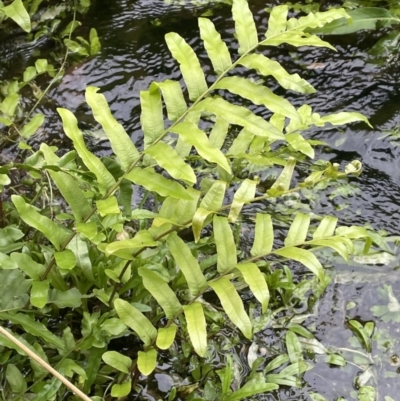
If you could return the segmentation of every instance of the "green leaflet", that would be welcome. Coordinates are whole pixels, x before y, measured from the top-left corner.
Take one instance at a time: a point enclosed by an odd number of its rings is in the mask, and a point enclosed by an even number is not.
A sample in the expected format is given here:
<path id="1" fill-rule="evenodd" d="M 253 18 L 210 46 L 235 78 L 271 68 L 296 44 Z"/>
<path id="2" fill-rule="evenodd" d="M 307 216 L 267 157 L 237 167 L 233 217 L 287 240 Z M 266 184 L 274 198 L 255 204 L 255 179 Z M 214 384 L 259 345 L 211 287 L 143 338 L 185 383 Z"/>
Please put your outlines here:
<path id="1" fill-rule="evenodd" d="M 224 274 L 232 270 L 236 266 L 237 262 L 237 253 L 232 231 L 229 225 L 227 218 L 224 217 L 214 216 L 213 223 L 214 235 L 214 239 L 217 250 L 217 269 L 220 274 Z"/>
<path id="2" fill-rule="evenodd" d="M 132 360 L 128 357 L 118 352 L 114 351 L 106 351 L 102 356 L 102 360 L 108 365 L 112 367 L 117 370 L 127 374 L 129 373 L 129 368 L 130 368 L 132 364 Z"/>
<path id="3" fill-rule="evenodd" d="M 121 384 L 113 384 L 111 388 L 111 396 L 117 398 L 127 397 L 132 390 L 132 385 L 131 381 L 128 381 Z"/>
<path id="4" fill-rule="evenodd" d="M 137 363 L 139 371 L 144 375 L 148 376 L 149 375 L 153 372 L 156 367 L 157 361 L 157 351 L 153 348 L 147 351 L 138 351 L 138 356 Z"/>
<path id="5" fill-rule="evenodd" d="M 47 304 L 48 300 L 49 284 L 50 284 L 48 280 L 43 280 L 45 281 L 33 281 L 30 294 L 30 302 L 34 307 L 38 308 L 42 308 Z"/>
<path id="6" fill-rule="evenodd" d="M 265 278 L 258 267 L 255 263 L 246 263 L 244 264 L 239 264 L 235 267 L 241 272 L 243 277 L 245 281 L 249 286 L 253 294 L 257 300 L 261 303 L 262 307 L 262 313 L 265 313 L 267 310 L 270 297 L 269 290 Z"/>
<path id="7" fill-rule="evenodd" d="M 290 133 L 285 136 L 286 139 L 289 144 L 297 151 L 299 151 L 304 154 L 311 158 L 315 158 L 315 152 L 313 148 L 308 141 L 305 140 L 300 134 L 296 133 Z"/>
<path id="8" fill-rule="evenodd" d="M 48 170 L 49 174 L 64 198 L 70 207 L 75 218 L 78 223 L 82 221 L 85 217 L 89 216 L 91 212 L 91 208 L 88 201 L 83 192 L 80 188 L 77 180 L 69 174 L 61 172 L 57 172 L 52 170 Z M 56 165 L 60 159 L 51 149 L 51 148 L 44 143 L 41 143 L 40 149 L 45 159 L 47 164 Z"/>
<path id="9" fill-rule="evenodd" d="M 214 86 L 215 89 L 224 89 L 229 91 L 251 101 L 252 102 L 257 105 L 263 105 L 274 113 L 277 113 L 297 121 L 302 121 L 295 107 L 288 101 L 282 97 L 274 94 L 270 89 L 263 85 L 254 83 L 243 77 L 225 77 Z"/>
<path id="10" fill-rule="evenodd" d="M 29 255 L 22 253 L 13 252 L 10 257 L 13 261 L 17 263 L 19 269 L 25 273 L 31 278 L 35 280 L 39 280 L 42 275 L 45 271 L 45 266 L 34 261 Z"/>
<path id="11" fill-rule="evenodd" d="M 23 127 L 20 131 L 20 135 L 26 139 L 29 139 L 38 129 L 43 123 L 45 119 L 44 115 L 42 114 L 36 114 L 36 115 L 32 117 L 30 121 L 25 125 Z"/>
<path id="12" fill-rule="evenodd" d="M 291 259 L 301 263 L 309 269 L 323 282 L 325 281 L 325 277 L 323 269 L 321 264 L 312 252 L 306 250 L 301 248 L 293 247 L 287 247 L 289 248 L 284 248 L 274 251 L 273 253 L 284 257 L 288 259 Z"/>
<path id="13" fill-rule="evenodd" d="M 190 293 L 195 297 L 199 295 L 204 290 L 207 288 L 207 283 L 205 278 L 196 259 L 192 254 L 189 248 L 181 238 L 175 233 L 171 233 L 168 237 L 167 244 L 170 251 L 178 266 L 184 275 L 188 285 Z"/>
<path id="14" fill-rule="evenodd" d="M 362 121 L 369 125 L 372 129 L 373 128 L 366 117 L 360 113 L 354 112 L 341 112 L 326 116 L 321 117 L 318 121 L 314 122 L 319 116 L 316 112 L 312 115 L 314 124 L 318 126 L 321 122 L 323 125 L 328 122 L 333 125 L 340 125 L 347 124 L 353 122 L 357 122 Z"/>
<path id="15" fill-rule="evenodd" d="M 267 393 L 277 389 L 280 387 L 274 383 L 260 383 L 249 381 L 243 385 L 243 387 L 229 395 L 226 399 L 226 401 L 236 401 L 243 400 L 258 394 Z"/>
<path id="16" fill-rule="evenodd" d="M 209 136 L 209 139 L 210 145 L 216 148 L 221 149 L 225 141 L 228 131 L 230 123 L 220 117 L 217 117 L 215 123 Z"/>
<path id="17" fill-rule="evenodd" d="M 77 152 L 88 169 L 96 176 L 99 186 L 100 191 L 104 196 L 116 183 L 114 178 L 99 159 L 87 149 L 83 139 L 83 136 L 77 125 L 77 121 L 74 115 L 68 109 L 56 108 L 62 119 L 65 133 L 73 142 L 74 148 Z"/>
<path id="18" fill-rule="evenodd" d="M 139 157 L 139 153 L 134 144 L 120 123 L 118 123 L 112 114 L 104 95 L 97 93 L 100 88 L 89 86 L 86 90 L 86 100 L 93 112 L 93 115 L 96 121 L 101 124 L 110 142 L 112 148 L 123 170 L 127 170 L 130 165 Z"/>
<path id="19" fill-rule="evenodd" d="M 220 34 L 216 30 L 214 25 L 209 19 L 203 18 L 199 18 L 198 20 L 200 31 L 200 35 L 203 41 L 208 55 L 212 63 L 215 73 L 219 75 L 226 71 L 231 67 L 232 63 L 230 54 L 227 46 L 222 40 Z"/>
<path id="20" fill-rule="evenodd" d="M 199 61 L 194 51 L 181 36 L 172 32 L 165 35 L 165 39 L 168 47 L 172 55 L 178 62 L 189 93 L 190 100 L 195 101 L 201 96 L 205 94 L 208 89 L 203 71 Z"/>
<path id="21" fill-rule="evenodd" d="M 237 219 L 242 208 L 244 204 L 250 201 L 254 198 L 256 189 L 257 182 L 249 179 L 245 179 L 241 185 L 235 193 L 229 214 L 228 218 L 229 222 L 235 222 Z"/>
<path id="22" fill-rule="evenodd" d="M 222 277 L 216 281 L 210 281 L 209 284 L 216 293 L 219 299 L 225 312 L 234 325 L 239 328 L 246 338 L 251 339 L 252 337 L 252 327 L 250 319 L 245 310 L 241 299 L 231 281 L 225 277 Z"/>
<path id="23" fill-rule="evenodd" d="M 291 225 L 287 236 L 284 242 L 285 246 L 287 247 L 301 244 L 305 242 L 309 227 L 310 223 L 310 215 L 301 213 L 297 213 Z"/>
<path id="24" fill-rule="evenodd" d="M 17 195 L 12 195 L 11 199 L 14 204 L 20 216 L 25 223 L 43 233 L 50 242 L 54 245 L 57 250 L 60 250 L 62 244 L 67 241 L 71 233 L 66 229 L 62 226 L 58 225 L 48 218 L 38 213 L 34 207 L 26 203 L 23 198 Z"/>
<path id="25" fill-rule="evenodd" d="M 146 149 L 144 153 L 150 155 L 154 159 L 155 159 L 158 165 L 163 168 L 174 178 L 178 180 L 182 180 L 191 184 L 195 184 L 197 180 L 194 172 L 192 168 L 187 164 L 184 161 L 178 154 L 175 149 L 163 142 L 158 142 L 158 143 Z"/>
<path id="26" fill-rule="evenodd" d="M 120 211 L 117 199 L 114 195 L 109 197 L 104 199 L 101 199 L 96 201 L 95 200 L 97 209 L 101 217 L 103 217 L 112 214 L 118 214 L 121 212 Z"/>
<path id="27" fill-rule="evenodd" d="M 202 305 L 198 302 L 194 302 L 193 304 L 183 306 L 184 313 L 186 318 L 187 328 L 191 342 L 195 351 L 200 357 L 204 357 L 206 353 L 207 349 L 207 339 L 206 322 L 204 314 Z"/>
<path id="28" fill-rule="evenodd" d="M 289 190 L 291 181 L 293 175 L 294 169 L 296 163 L 296 159 L 290 157 L 287 161 L 285 166 L 279 177 L 271 187 L 272 188 L 266 192 L 272 195 L 271 196 L 275 195 L 275 193 L 282 193 Z"/>
<path id="29" fill-rule="evenodd" d="M 281 354 L 275 358 L 270 362 L 268 364 L 265 368 L 263 373 L 267 373 L 276 369 L 277 369 L 289 361 L 289 358 L 287 354 Z"/>
<path id="30" fill-rule="evenodd" d="M 321 239 L 309 241 L 308 244 L 315 246 L 329 247 L 336 251 L 342 258 L 348 262 L 349 253 L 352 253 L 353 249 L 353 243 L 349 239 L 341 237 L 334 237 L 327 239 Z"/>
<path id="31" fill-rule="evenodd" d="M 315 231 L 313 235 L 313 239 L 317 240 L 320 239 L 333 236 L 337 225 L 338 218 L 330 216 L 325 216 L 321 221 L 319 225 Z"/>
<path id="32" fill-rule="evenodd" d="M 187 111 L 187 107 L 181 87 L 179 82 L 171 80 L 167 80 L 163 82 L 153 82 L 150 87 L 150 92 L 154 86 L 158 87 L 161 91 L 167 108 L 168 118 L 169 120 L 174 121 L 181 117 Z M 148 116 L 142 114 L 143 118 L 148 118 L 148 122 L 145 123 L 150 125 L 154 121 Z M 143 104 L 142 109 L 143 111 Z"/>
<path id="33" fill-rule="evenodd" d="M 132 238 L 127 240 L 123 240 L 110 243 L 105 247 L 105 252 L 106 256 L 115 255 L 122 258 L 130 260 L 134 259 L 133 258 L 133 253 L 137 250 L 146 247 L 151 247 L 159 245 L 153 238 L 150 232 L 146 230 L 141 230 Z"/>
<path id="34" fill-rule="evenodd" d="M 28 333 L 38 337 L 43 338 L 47 342 L 53 345 L 59 349 L 64 349 L 64 342 L 58 337 L 52 333 L 41 323 L 37 322 L 27 314 L 18 313 L 14 313 L 0 312 L 0 320 L 6 321 L 10 321 L 14 324 L 19 325 Z"/>
<path id="35" fill-rule="evenodd" d="M 313 86 L 303 79 L 297 74 L 289 74 L 276 60 L 272 60 L 261 54 L 250 54 L 240 59 L 239 64 L 240 64 L 250 69 L 255 69 L 260 74 L 264 76 L 272 75 L 283 88 L 301 93 L 315 93 L 316 91 Z"/>
<path id="36" fill-rule="evenodd" d="M 174 324 L 170 325 L 172 326 L 167 327 L 163 327 L 158 329 L 158 333 L 156 342 L 156 346 L 159 348 L 164 350 L 170 348 L 175 339 L 176 334 L 177 330 L 177 326 Z"/>
<path id="37" fill-rule="evenodd" d="M 14 365 L 10 363 L 8 363 L 5 370 L 5 378 L 10 387 L 12 391 L 12 392 L 17 394 L 26 392 L 27 386 L 27 382 L 26 382 L 24 377 L 18 368 Z"/>
<path id="38" fill-rule="evenodd" d="M 116 299 L 114 302 L 114 306 L 117 313 L 119 317 L 124 324 L 132 329 L 139 337 L 143 342 L 146 347 L 156 340 L 157 336 L 157 330 L 147 318 L 137 309 L 133 306 L 127 302 L 121 299 Z"/>
<path id="39" fill-rule="evenodd" d="M 258 44 L 258 37 L 256 28 L 253 16 L 249 8 L 247 0 L 234 0 L 232 6 L 232 15 L 235 22 L 235 31 L 237 38 L 239 42 L 239 48 L 238 53 L 241 55 L 255 48 Z"/>
<path id="40" fill-rule="evenodd" d="M 223 118 L 230 122 L 231 124 L 235 124 L 243 127 L 254 135 L 268 138 L 272 142 L 285 139 L 284 135 L 273 125 L 262 118 L 257 116 L 245 107 L 234 105 L 223 99 L 218 97 L 212 98 L 208 97 L 197 104 L 192 109 L 210 113 Z"/>
<path id="41" fill-rule="evenodd" d="M 172 319 L 172 318 L 180 313 L 182 309 L 181 305 L 175 294 L 165 281 L 152 271 L 141 266 L 138 270 L 139 274 L 142 278 L 144 287 L 146 288 L 157 301 L 158 303 L 164 311 L 168 319 Z"/>
<path id="42" fill-rule="evenodd" d="M 152 192 L 155 192 L 162 196 L 166 197 L 168 196 L 179 199 L 191 200 L 192 198 L 190 194 L 185 189 L 183 186 L 176 182 L 165 178 L 161 175 L 155 172 L 150 169 L 144 169 L 137 167 L 135 167 L 124 177 L 137 185 L 140 185 Z"/>
<path id="43" fill-rule="evenodd" d="M 251 144 L 255 137 L 252 133 L 245 129 L 242 129 L 235 139 L 234 140 L 227 153 L 230 155 L 238 156 L 243 157 L 240 155 L 245 154 L 245 153 Z"/>
<path id="44" fill-rule="evenodd" d="M 272 222 L 270 215 L 266 214 L 257 213 L 256 217 L 255 234 L 253 245 L 250 252 L 253 257 L 265 255 L 269 254 L 272 250 L 274 239 L 274 234 Z"/>
<path id="45" fill-rule="evenodd" d="M 31 24 L 30 17 L 28 13 L 23 4 L 22 0 L 14 0 L 12 3 L 5 7 L 3 5 L 0 10 L 9 18 L 10 18 L 22 28 L 26 32 L 31 32 Z"/>
<path id="46" fill-rule="evenodd" d="M 200 238 L 200 235 L 204 222 L 209 215 L 213 213 L 218 211 L 222 207 L 222 203 L 224 198 L 227 185 L 227 183 L 222 181 L 215 181 L 205 196 L 200 204 L 200 207 L 196 211 L 193 217 L 192 226 L 194 236 L 197 243 Z"/>
<path id="47" fill-rule="evenodd" d="M 267 38 L 278 35 L 286 30 L 287 23 L 287 19 L 288 7 L 285 5 L 276 5 L 272 10 L 269 17 L 268 24 L 268 29 L 265 35 Z"/>
<path id="48" fill-rule="evenodd" d="M 153 143 L 157 139 L 161 137 L 164 132 L 164 122 L 162 104 L 160 91 L 156 85 L 151 85 L 148 91 L 140 91 L 141 115 L 140 119 L 144 137 L 145 147 L 147 147 Z"/>
<path id="49" fill-rule="evenodd" d="M 182 122 L 173 127 L 171 127 L 170 131 L 179 135 L 185 143 L 187 143 L 195 147 L 201 157 L 212 163 L 215 163 L 230 174 L 231 174 L 231 170 L 230 165 L 227 160 L 224 154 L 218 149 L 210 145 L 207 135 L 201 130 L 192 122 Z"/>
<path id="50" fill-rule="evenodd" d="M 287 331 L 286 333 L 285 340 L 289 358 L 291 363 L 296 363 L 302 361 L 303 361 L 302 348 L 299 340 L 296 334 L 291 331 Z"/>

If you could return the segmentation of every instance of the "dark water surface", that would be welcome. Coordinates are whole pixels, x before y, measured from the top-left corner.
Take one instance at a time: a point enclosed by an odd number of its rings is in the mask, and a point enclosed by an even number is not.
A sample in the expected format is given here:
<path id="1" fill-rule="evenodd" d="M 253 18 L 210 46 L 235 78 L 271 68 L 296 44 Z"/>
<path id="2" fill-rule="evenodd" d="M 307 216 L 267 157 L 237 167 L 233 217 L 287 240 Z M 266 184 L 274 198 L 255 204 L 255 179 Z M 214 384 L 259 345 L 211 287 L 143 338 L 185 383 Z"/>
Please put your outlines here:
<path id="1" fill-rule="evenodd" d="M 391 130 L 400 129 L 400 74 L 399 63 L 393 62 L 378 66 L 369 62 L 368 51 L 385 32 L 380 31 L 325 38 L 336 47 L 337 53 L 327 49 L 295 49 L 283 47 L 266 51 L 269 57 L 274 57 L 292 73 L 298 73 L 316 88 L 318 93 L 306 96 L 290 93 L 286 96 L 297 106 L 307 102 L 319 113 L 328 114 L 340 111 L 356 111 L 364 113 L 374 125 L 373 130 L 362 124 L 353 124 L 343 128 L 314 129 L 304 135 L 326 141 L 331 148 L 321 150 L 321 158 L 344 165 L 355 159 L 363 161 L 364 169 L 360 177 L 352 179 L 347 187 L 353 194 L 346 198 L 338 194 L 332 200 L 328 191 L 315 201 L 313 212 L 337 215 L 344 224 L 368 224 L 375 229 L 384 229 L 391 235 L 398 235 L 400 218 L 400 147 L 383 136 Z M 85 28 L 96 27 L 102 44 L 102 52 L 89 60 L 69 69 L 61 83 L 50 91 L 49 96 L 53 103 L 41 107 L 47 118 L 45 130 L 34 139 L 37 144 L 44 140 L 63 148 L 71 146 L 62 131 L 55 107 L 64 107 L 74 111 L 82 126 L 90 128 L 92 123 L 89 114 L 83 105 L 85 86 L 90 85 L 98 86 L 105 95 L 115 116 L 137 143 L 141 142 L 139 91 L 147 89 L 153 80 L 180 79 L 180 73 L 164 42 L 164 35 L 171 31 L 177 32 L 187 40 L 205 64 L 209 82 L 213 79 L 205 52 L 198 35 L 197 18 L 205 8 L 172 4 L 154 0 L 133 0 L 105 1 L 97 0 L 82 22 Z M 306 320 L 305 325 L 314 328 L 318 339 L 327 347 L 356 349 L 346 322 L 353 317 L 364 322 L 373 320 L 379 328 L 386 328 L 399 340 L 398 329 L 375 318 L 370 308 L 378 302 L 384 303 L 379 297 L 378 288 L 385 282 L 393 287 L 394 295 L 400 298 L 399 278 L 394 270 L 396 262 L 388 266 L 376 266 L 368 282 L 356 281 L 332 283 L 313 314 Z M 342 354 L 352 362 L 345 369 L 333 368 L 317 358 L 317 366 L 305 375 L 305 388 L 296 390 L 282 389 L 278 396 L 261 396 L 262 400 L 308 400 L 308 392 L 317 391 L 331 401 L 341 396 L 351 399 L 350 394 L 354 389 L 354 378 L 368 367 L 350 353 Z M 392 356 L 400 352 L 399 342 L 395 339 L 387 349 L 373 348 L 374 361 L 370 363 L 370 371 L 373 376 L 368 383 L 375 386 L 379 392 L 377 400 L 382 400 L 388 395 L 397 400 L 400 386 Z M 231 49 L 236 49 L 229 6 L 214 7 L 212 19 Z M 153 384 L 161 394 L 169 390 L 173 369 L 165 368 L 155 376 Z M 251 4 L 261 34 L 266 31 L 267 15 L 264 11 L 265 3 L 254 0 Z M 258 335 L 257 343 L 275 344 L 277 333 L 269 329 Z M 340 272 L 362 272 L 367 268 L 362 264 L 353 263 L 349 266 L 334 266 Z M 91 144 L 101 154 L 109 150 L 105 142 Z M 250 216 L 266 205 L 254 205 L 245 212 Z M 271 80 L 271 87 L 279 94 L 285 93 Z M 391 276 L 388 280 L 377 274 L 383 269 Z M 354 308 L 346 308 L 350 300 L 355 302 Z M 153 399 L 149 388 L 147 399 Z"/>

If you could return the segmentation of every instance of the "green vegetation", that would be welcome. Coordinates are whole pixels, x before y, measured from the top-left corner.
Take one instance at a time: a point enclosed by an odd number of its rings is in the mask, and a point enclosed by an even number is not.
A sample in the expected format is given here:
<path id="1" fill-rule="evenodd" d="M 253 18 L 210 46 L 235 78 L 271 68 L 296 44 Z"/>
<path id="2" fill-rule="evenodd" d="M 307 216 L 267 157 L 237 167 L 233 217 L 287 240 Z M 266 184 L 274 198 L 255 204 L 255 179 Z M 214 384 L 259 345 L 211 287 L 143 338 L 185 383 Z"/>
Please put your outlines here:
<path id="1" fill-rule="evenodd" d="M 177 375 L 184 379 L 170 383 L 165 399 L 236 401 L 278 390 L 279 386 L 301 387 L 303 373 L 313 368 L 315 355 L 322 355 L 327 365 L 344 366 L 347 360 L 336 351 L 323 346 L 297 317 L 297 309 L 310 312 L 332 279 L 322 264 L 330 258 L 362 257 L 387 245 L 378 234 L 361 227 L 339 225 L 337 218 L 304 213 L 300 204 L 282 209 L 278 203 L 303 193 L 342 186 L 348 176 L 361 174 L 361 163 L 355 160 L 344 168 L 315 158 L 315 148 L 323 143 L 307 139 L 303 132 L 313 126 L 340 125 L 355 122 L 369 123 L 362 114 L 345 112 L 320 116 L 306 104 L 296 109 L 288 100 L 273 93 L 265 84 L 265 77 L 273 77 L 284 89 L 307 95 L 316 90 L 297 74 L 291 74 L 261 52 L 265 47 L 278 45 L 333 47 L 311 32 L 350 18 L 343 8 L 288 19 L 288 6 L 277 6 L 271 12 L 267 31 L 261 41 L 246 0 L 234 0 L 232 11 L 239 48 L 234 58 L 209 19 L 199 18 L 200 34 L 215 74 L 209 86 L 196 53 L 176 32 L 165 35 L 168 48 L 180 67 L 185 87 L 176 81 L 153 82 L 148 90 L 140 92 L 144 146 L 139 150 L 112 115 L 104 97 L 95 86 L 86 88 L 86 100 L 111 145 L 113 155 L 101 158 L 88 150 L 74 115 L 69 110 L 58 108 L 65 132 L 73 144 L 73 150 L 60 156 L 53 145 L 42 143 L 39 150 L 32 150 L 26 141 L 39 127 L 44 118 L 36 115 L 19 130 L 18 112 L 19 89 L 37 74 L 54 72 L 45 59 L 38 61 L 21 83 L 10 83 L 0 108 L 4 125 L 16 128 L 20 148 L 30 152 L 25 160 L 0 166 L 0 182 L 2 190 L 0 242 L 0 357 L 3 375 L 0 397 L 5 400 L 117 399 L 140 393 L 157 367 L 170 362 Z M 241 373 L 233 349 L 272 325 L 281 332 L 282 345 L 268 348 L 253 341 L 248 352 L 249 373 Z M 349 325 L 363 349 L 356 352 L 370 361 L 375 325 L 350 319 Z M 99 47 L 97 36 L 93 30 L 89 41 L 72 42 L 70 35 L 65 45 L 83 55 L 95 53 Z M 374 400 L 375 390 L 365 382 L 359 382 L 358 400 Z M 376 314 L 390 319 L 395 299 L 388 288 L 388 306 L 377 307 Z M 250 218 L 244 213 L 251 203 L 259 205 L 259 212 Z M 248 78 L 242 69 L 257 71 L 260 80 Z M 254 106 L 263 107 L 268 119 L 252 112 Z M 68 379 L 65 387 L 48 365 Z M 16 172 L 25 178 L 17 186 L 13 181 Z M 251 250 L 243 246 L 243 236 L 250 237 Z M 302 273 L 302 280 L 294 280 L 292 270 Z M 315 392 L 309 396 L 315 401 L 325 400 Z M 284 239 L 275 232 L 277 227 L 285 229 Z M 25 354 L 37 355 L 35 360 Z"/>

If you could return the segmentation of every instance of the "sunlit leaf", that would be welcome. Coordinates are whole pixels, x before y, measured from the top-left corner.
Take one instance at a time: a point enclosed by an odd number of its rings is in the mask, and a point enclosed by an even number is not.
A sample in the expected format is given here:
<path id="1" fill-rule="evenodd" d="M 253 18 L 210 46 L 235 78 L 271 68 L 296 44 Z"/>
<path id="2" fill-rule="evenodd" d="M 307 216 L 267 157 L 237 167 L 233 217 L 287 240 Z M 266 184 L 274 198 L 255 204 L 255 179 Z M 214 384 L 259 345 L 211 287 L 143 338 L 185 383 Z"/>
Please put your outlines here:
<path id="1" fill-rule="evenodd" d="M 291 225 L 287 236 L 284 242 L 286 247 L 292 246 L 299 245 L 305 242 L 309 227 L 310 223 L 310 215 L 301 213 L 297 213 Z"/>
<path id="2" fill-rule="evenodd" d="M 139 371 L 144 375 L 148 376 L 149 375 L 153 372 L 156 367 L 157 361 L 157 352 L 154 348 L 146 351 L 138 351 L 138 356 L 137 363 Z"/>
<path id="3" fill-rule="evenodd" d="M 187 324 L 187 328 L 190 339 L 194 349 L 200 357 L 204 357 L 207 350 L 207 339 L 206 322 L 204 314 L 202 305 L 198 302 L 191 303 L 193 304 L 183 306 L 183 308 Z"/>
<path id="4" fill-rule="evenodd" d="M 128 357 L 118 352 L 114 351 L 106 351 L 102 356 L 103 361 L 108 365 L 122 372 L 127 374 L 129 373 L 129 369 L 132 364 L 132 360 Z"/>
<path id="5" fill-rule="evenodd" d="M 159 348 L 164 350 L 170 348 L 173 343 L 174 342 L 177 330 L 177 326 L 173 323 L 171 326 L 163 328 L 163 327 L 158 329 L 158 333 L 156 342 L 156 346 Z"/>
<path id="6" fill-rule="evenodd" d="M 335 217 L 329 216 L 325 216 L 321 221 L 318 227 L 314 233 L 312 238 L 316 240 L 321 239 L 327 237 L 333 236 L 335 231 L 338 219 Z"/>
<path id="7" fill-rule="evenodd" d="M 239 54 L 245 53 L 251 50 L 257 46 L 258 42 L 258 37 L 254 19 L 252 14 L 249 8 L 247 0 L 234 0 L 232 6 L 232 15 L 235 22 L 235 30 L 239 44 Z"/>
<path id="8" fill-rule="evenodd" d="M 274 234 L 272 222 L 270 215 L 266 214 L 257 213 L 256 217 L 255 232 L 255 236 L 254 240 L 253 245 L 250 252 L 252 256 L 257 256 L 266 255 L 271 252 L 273 246 L 274 238 Z"/>
<path id="9" fill-rule="evenodd" d="M 232 231 L 228 222 L 227 218 L 223 217 L 214 216 L 213 222 L 214 236 L 215 243 L 217 250 L 217 269 L 220 274 L 224 274 L 231 270 L 236 266 L 237 262 L 236 247 Z"/>
<path id="10" fill-rule="evenodd" d="M 15 0 L 9 5 L 0 9 L 6 16 L 10 18 L 15 22 L 26 32 L 31 32 L 31 21 L 28 13 L 24 6 L 22 0 Z"/>
<path id="11" fill-rule="evenodd" d="M 230 222 L 235 222 L 237 219 L 242 208 L 244 204 L 250 201 L 254 198 L 257 184 L 257 181 L 251 180 L 246 178 L 241 184 L 237 191 L 235 193 L 232 203 L 228 218 Z"/>

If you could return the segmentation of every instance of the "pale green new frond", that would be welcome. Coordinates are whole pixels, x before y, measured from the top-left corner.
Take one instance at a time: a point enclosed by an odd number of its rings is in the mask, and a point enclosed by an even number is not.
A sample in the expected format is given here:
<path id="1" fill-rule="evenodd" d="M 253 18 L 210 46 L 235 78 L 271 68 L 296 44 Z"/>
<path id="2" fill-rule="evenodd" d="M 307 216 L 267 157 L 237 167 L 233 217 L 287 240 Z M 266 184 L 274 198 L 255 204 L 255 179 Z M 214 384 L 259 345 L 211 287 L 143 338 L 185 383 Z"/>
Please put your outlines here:
<path id="1" fill-rule="evenodd" d="M 190 100 L 195 101 L 206 92 L 208 88 L 206 82 L 204 74 L 197 56 L 193 50 L 181 36 L 176 33 L 170 32 L 165 37 L 167 45 L 172 55 L 178 62 L 189 93 Z"/>
<path id="2" fill-rule="evenodd" d="M 319 225 L 313 235 L 313 239 L 315 240 L 322 239 L 326 237 L 330 237 L 333 236 L 337 225 L 338 219 L 338 218 L 330 216 L 325 216 L 321 221 Z"/>
<path id="3" fill-rule="evenodd" d="M 297 213 L 291 225 L 287 236 L 284 242 L 286 247 L 300 245 L 305 242 L 307 235 L 310 223 L 310 215 L 301 213 Z"/>
<path id="4" fill-rule="evenodd" d="M 272 222 L 270 215 L 266 214 L 257 213 L 256 217 L 255 234 L 253 245 L 251 249 L 251 256 L 255 257 L 269 254 L 272 250 L 274 239 L 274 234 Z"/>
<path id="5" fill-rule="evenodd" d="M 155 86 L 161 90 L 162 94 L 167 110 L 168 120 L 175 121 L 183 115 L 186 111 L 187 107 L 181 87 L 179 82 L 171 80 L 167 80 L 162 82 L 153 82 L 150 87 L 150 89 Z"/>
<path id="6" fill-rule="evenodd" d="M 183 306 L 183 308 L 186 320 L 188 333 L 193 347 L 196 352 L 200 357 L 204 357 L 206 353 L 207 349 L 207 339 L 206 322 L 202 305 L 198 302 L 194 302 L 193 304 Z"/>
<path id="7" fill-rule="evenodd" d="M 235 222 L 237 219 L 241 210 L 244 204 L 252 200 L 255 196 L 256 188 L 258 182 L 250 179 L 245 179 L 241 184 L 237 191 L 235 193 L 232 203 L 228 218 L 230 222 Z"/>
<path id="8" fill-rule="evenodd" d="M 243 54 L 255 48 L 258 44 L 258 37 L 254 19 L 249 7 L 247 0 L 234 0 L 232 6 L 232 15 L 235 22 L 235 30 L 239 44 L 239 54 Z"/>
<path id="9" fill-rule="evenodd" d="M 236 246 L 234 240 L 232 231 L 228 222 L 227 218 L 221 217 L 215 215 L 213 221 L 214 237 L 215 243 L 217 250 L 217 269 L 220 274 L 224 274 L 230 271 L 235 267 L 237 263 Z"/>

